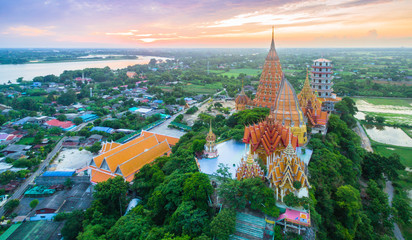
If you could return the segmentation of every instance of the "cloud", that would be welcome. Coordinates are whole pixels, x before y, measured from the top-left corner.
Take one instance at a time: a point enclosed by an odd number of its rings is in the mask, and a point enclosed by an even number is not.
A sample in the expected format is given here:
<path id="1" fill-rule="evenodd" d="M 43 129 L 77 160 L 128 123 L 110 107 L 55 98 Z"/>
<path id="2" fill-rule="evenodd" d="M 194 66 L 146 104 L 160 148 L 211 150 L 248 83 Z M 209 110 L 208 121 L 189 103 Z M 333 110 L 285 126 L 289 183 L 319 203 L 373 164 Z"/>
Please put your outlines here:
<path id="1" fill-rule="evenodd" d="M 373 38 L 377 38 L 378 36 L 378 34 L 376 30 L 374 29 L 373 29 L 369 31 L 368 32 L 367 36 Z"/>
<path id="2" fill-rule="evenodd" d="M 42 28 L 33 27 L 25 25 L 20 25 L 22 26 L 13 27 L 9 27 L 7 31 L 5 32 L 3 32 L 3 34 L 7 34 L 25 36 L 37 36 L 54 35 L 55 33 L 50 31 L 50 29 L 56 28 L 54 26 L 50 26 Z"/>

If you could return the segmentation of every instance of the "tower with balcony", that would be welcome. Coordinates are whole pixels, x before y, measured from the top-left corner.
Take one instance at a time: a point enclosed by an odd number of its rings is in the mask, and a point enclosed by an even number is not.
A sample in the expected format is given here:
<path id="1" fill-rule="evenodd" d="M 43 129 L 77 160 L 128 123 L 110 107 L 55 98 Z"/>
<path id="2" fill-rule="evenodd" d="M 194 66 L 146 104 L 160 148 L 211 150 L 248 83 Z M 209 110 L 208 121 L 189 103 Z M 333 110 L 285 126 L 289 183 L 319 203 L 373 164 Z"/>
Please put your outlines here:
<path id="1" fill-rule="evenodd" d="M 311 76 L 311 86 L 314 91 L 317 92 L 318 96 L 322 102 L 322 111 L 333 111 L 335 102 L 340 101 L 340 98 L 337 98 L 333 91 L 333 79 L 332 62 L 327 59 L 321 58 L 313 61 Z"/>

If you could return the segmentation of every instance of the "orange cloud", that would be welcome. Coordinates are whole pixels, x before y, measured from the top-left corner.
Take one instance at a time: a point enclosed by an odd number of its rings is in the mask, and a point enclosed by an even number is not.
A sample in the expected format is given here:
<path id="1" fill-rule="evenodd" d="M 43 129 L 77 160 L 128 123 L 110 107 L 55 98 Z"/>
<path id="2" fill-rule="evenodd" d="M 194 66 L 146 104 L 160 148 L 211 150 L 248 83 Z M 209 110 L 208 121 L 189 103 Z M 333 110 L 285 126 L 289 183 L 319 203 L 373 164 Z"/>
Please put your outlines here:
<path id="1" fill-rule="evenodd" d="M 5 34 L 11 34 L 23 36 L 37 36 L 54 35 L 54 33 L 49 30 L 55 28 L 54 26 L 50 26 L 43 28 L 38 28 L 25 25 L 21 25 L 23 26 L 11 27 L 9 27 L 7 31 L 2 33 Z"/>

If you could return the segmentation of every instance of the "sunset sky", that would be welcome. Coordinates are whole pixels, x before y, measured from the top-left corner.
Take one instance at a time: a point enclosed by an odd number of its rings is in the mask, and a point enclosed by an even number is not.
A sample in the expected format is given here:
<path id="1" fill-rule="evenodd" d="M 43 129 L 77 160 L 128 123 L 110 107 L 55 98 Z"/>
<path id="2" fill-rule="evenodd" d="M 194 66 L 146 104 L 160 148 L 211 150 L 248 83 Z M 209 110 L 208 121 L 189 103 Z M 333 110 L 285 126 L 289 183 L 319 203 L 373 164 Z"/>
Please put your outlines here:
<path id="1" fill-rule="evenodd" d="M 17 47 L 109 47 L 121 48 L 166 47 L 269 47 L 271 32 L 271 25 L 275 26 L 276 47 L 412 47 L 412 0 L 337 0 L 333 1 L 313 0 L 302 1 L 276 0 L 266 1 L 250 0 L 95 0 L 5 0 L 0 2 L 0 48 Z"/>

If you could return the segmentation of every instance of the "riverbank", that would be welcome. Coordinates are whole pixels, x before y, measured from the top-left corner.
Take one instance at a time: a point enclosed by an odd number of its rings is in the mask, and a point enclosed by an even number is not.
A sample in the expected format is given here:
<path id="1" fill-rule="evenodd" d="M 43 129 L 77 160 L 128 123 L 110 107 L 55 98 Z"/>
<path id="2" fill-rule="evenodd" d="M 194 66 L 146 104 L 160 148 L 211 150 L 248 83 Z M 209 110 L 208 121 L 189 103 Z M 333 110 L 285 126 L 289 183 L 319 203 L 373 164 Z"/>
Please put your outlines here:
<path id="1" fill-rule="evenodd" d="M 7 84 L 10 80 L 10 82 L 15 83 L 18 78 L 22 77 L 26 81 L 31 81 L 34 77 L 41 76 L 51 75 L 52 74 L 58 76 L 62 73 L 67 70 L 82 70 L 86 68 L 101 68 L 108 67 L 111 69 L 115 70 L 128 67 L 134 65 L 148 64 L 151 58 L 165 61 L 171 58 L 158 57 L 154 56 L 141 56 L 139 55 L 137 59 L 124 59 L 114 60 L 110 59 L 98 60 L 97 61 L 88 59 L 87 61 L 65 62 L 57 62 L 53 63 L 47 62 L 28 64 L 4 64 L 0 65 L 0 84 Z"/>

